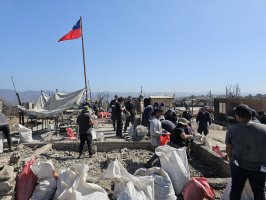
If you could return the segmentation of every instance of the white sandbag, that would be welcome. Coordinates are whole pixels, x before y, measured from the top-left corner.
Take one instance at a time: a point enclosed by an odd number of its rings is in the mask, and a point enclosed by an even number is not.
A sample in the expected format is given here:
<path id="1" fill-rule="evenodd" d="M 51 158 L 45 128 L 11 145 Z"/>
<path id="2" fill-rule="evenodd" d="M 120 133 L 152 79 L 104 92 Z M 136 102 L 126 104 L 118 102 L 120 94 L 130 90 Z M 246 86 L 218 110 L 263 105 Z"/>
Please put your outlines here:
<path id="1" fill-rule="evenodd" d="M 3 134 L 0 130 L 0 153 L 3 153 Z"/>
<path id="2" fill-rule="evenodd" d="M 203 144 L 207 147 L 211 149 L 212 149 L 212 146 L 210 141 L 207 137 L 206 135 L 204 138 L 203 136 Z"/>
<path id="3" fill-rule="evenodd" d="M 129 173 L 127 171 L 118 160 L 115 160 L 110 162 L 107 169 L 105 170 L 100 178 L 100 179 L 105 180 L 114 180 L 115 182 L 115 186 L 113 196 L 114 199 L 123 200 L 154 200 L 154 178 L 151 176 L 145 176 L 139 177 L 132 175 Z"/>
<path id="4" fill-rule="evenodd" d="M 142 126 L 144 125 L 138 125 L 135 130 L 135 131 L 137 135 L 137 136 L 142 137 L 146 136 L 148 134 L 148 130 L 147 127 Z"/>
<path id="5" fill-rule="evenodd" d="M 27 128 L 24 126 L 20 124 L 15 124 L 17 125 L 13 125 L 13 129 L 19 132 L 20 139 L 20 143 L 28 143 L 33 142 L 32 135 L 32 130 Z"/>
<path id="6" fill-rule="evenodd" d="M 32 170 L 34 174 L 38 177 L 37 184 L 31 198 L 31 200 L 41 200 L 52 199 L 54 196 L 57 186 L 57 180 L 54 176 L 54 167 L 51 160 L 46 161 L 48 162 L 40 163 L 34 163 L 31 167 Z"/>
<path id="7" fill-rule="evenodd" d="M 164 145 L 156 148 L 155 151 L 156 155 L 158 155 L 160 159 L 161 166 L 165 172 L 167 172 L 171 180 L 177 196 L 182 192 L 185 185 L 189 180 L 190 178 L 190 174 L 189 169 L 186 152 L 186 148 L 184 147 L 178 149 L 171 147 L 168 145 Z"/>
<path id="8" fill-rule="evenodd" d="M 108 200 L 107 192 L 101 187 L 96 184 L 88 183 L 86 181 L 87 174 L 88 170 L 88 166 L 83 164 L 77 164 L 72 167 L 72 169 L 63 170 L 59 175 L 58 183 L 57 185 L 58 187 L 54 199 L 63 200 L 88 200 L 86 199 L 95 200 Z"/>
<path id="9" fill-rule="evenodd" d="M 161 168 L 157 167 L 153 167 L 153 168 L 146 169 L 142 168 L 137 170 L 134 174 L 134 175 L 139 176 L 150 176 L 154 177 L 154 186 L 155 196 L 155 200 L 175 200 L 178 198 L 175 196 L 175 192 L 170 178 L 166 172 Z"/>
<path id="10" fill-rule="evenodd" d="M 203 142 L 203 138 L 202 134 L 198 133 L 195 133 L 194 136 L 195 141 L 200 142 L 198 143 L 202 143 Z"/>
<path id="11" fill-rule="evenodd" d="M 128 135 L 132 137 L 134 136 L 134 126 L 132 126 L 129 128 Z"/>
<path id="12" fill-rule="evenodd" d="M 251 188 L 249 180 L 247 178 L 247 180 L 244 187 L 241 197 L 241 200 L 254 200 L 254 196 Z M 226 187 L 220 200 L 229 200 L 231 188 L 232 183 L 230 182 L 232 181 L 231 178 L 228 182 Z"/>
<path id="13" fill-rule="evenodd" d="M 103 140 L 104 136 L 104 133 L 100 132 L 98 132 L 93 128 L 91 128 L 90 131 L 92 135 L 92 139 L 95 140 Z"/>
<path id="14" fill-rule="evenodd" d="M 92 135 L 92 139 L 95 140 L 97 139 L 96 132 L 97 131 L 93 128 L 90 128 L 89 130 Z"/>

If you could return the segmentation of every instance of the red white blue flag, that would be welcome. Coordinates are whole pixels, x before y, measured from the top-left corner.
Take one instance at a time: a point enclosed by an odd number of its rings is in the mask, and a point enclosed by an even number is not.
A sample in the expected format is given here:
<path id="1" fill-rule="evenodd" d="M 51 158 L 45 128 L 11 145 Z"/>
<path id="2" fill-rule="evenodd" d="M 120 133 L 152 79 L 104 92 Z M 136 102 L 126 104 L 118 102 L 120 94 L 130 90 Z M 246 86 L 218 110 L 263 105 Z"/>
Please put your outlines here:
<path id="1" fill-rule="evenodd" d="M 67 40 L 77 39 L 81 37 L 81 29 L 80 20 L 73 26 L 72 30 L 68 32 L 68 33 L 58 40 L 58 42 L 64 41 Z"/>

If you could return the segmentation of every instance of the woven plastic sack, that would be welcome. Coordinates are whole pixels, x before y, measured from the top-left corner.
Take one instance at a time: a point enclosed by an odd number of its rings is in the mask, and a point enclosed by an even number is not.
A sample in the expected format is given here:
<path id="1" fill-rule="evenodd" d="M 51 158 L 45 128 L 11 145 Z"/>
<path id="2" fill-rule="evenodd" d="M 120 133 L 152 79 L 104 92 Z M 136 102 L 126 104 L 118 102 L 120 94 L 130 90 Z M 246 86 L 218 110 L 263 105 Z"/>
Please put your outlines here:
<path id="1" fill-rule="evenodd" d="M 176 200 L 175 192 L 170 178 L 166 172 L 161 168 L 157 167 L 153 167 L 153 168 L 146 169 L 142 168 L 137 170 L 134 174 L 134 175 L 139 176 L 152 176 L 154 179 L 154 186 L 155 196 L 155 200 Z"/>
<path id="2" fill-rule="evenodd" d="M 100 178 L 102 180 L 114 180 L 115 182 L 115 186 L 113 196 L 114 199 L 121 200 L 154 200 L 154 178 L 151 176 L 142 176 L 140 177 L 132 175 L 129 173 L 127 171 L 118 160 L 115 160 L 110 162 L 107 169 L 105 170 Z"/>
<path id="3" fill-rule="evenodd" d="M 55 176 L 54 175 L 54 167 L 51 160 L 46 161 L 48 162 L 38 163 L 34 163 L 31 167 L 32 170 L 34 174 L 38 177 L 37 184 L 33 193 L 32 196 L 31 200 L 41 200 L 52 199 L 54 195 L 56 190 L 57 180 Z"/>
<path id="4" fill-rule="evenodd" d="M 76 164 L 70 169 L 62 170 L 59 176 L 57 184 L 57 190 L 54 199 L 63 200 L 109 200 L 107 193 L 104 189 L 96 184 L 91 183 L 87 183 L 86 180 L 88 170 L 88 166 L 83 164 Z"/>
<path id="5" fill-rule="evenodd" d="M 188 162 L 187 160 L 186 149 L 185 147 L 177 149 L 169 146 L 170 145 L 164 145 L 156 148 L 155 151 L 156 155 L 158 155 L 160 160 L 161 166 L 168 174 L 171 180 L 177 196 L 182 192 L 185 185 L 189 180 L 190 179 L 190 175 Z"/>
<path id="6" fill-rule="evenodd" d="M 200 200 L 204 199 L 213 200 L 215 199 L 215 195 L 214 191 L 210 186 L 208 183 L 207 179 L 204 177 L 194 177 L 188 182 L 186 184 L 183 191 L 183 196 L 184 200 Z"/>
<path id="7" fill-rule="evenodd" d="M 36 183 L 38 178 L 37 177 L 32 171 L 30 167 L 30 166 L 36 162 L 35 158 L 33 157 L 31 160 L 27 161 L 24 167 L 18 177 L 16 185 L 16 199 L 19 200 L 28 200 L 30 199 L 35 188 Z"/>

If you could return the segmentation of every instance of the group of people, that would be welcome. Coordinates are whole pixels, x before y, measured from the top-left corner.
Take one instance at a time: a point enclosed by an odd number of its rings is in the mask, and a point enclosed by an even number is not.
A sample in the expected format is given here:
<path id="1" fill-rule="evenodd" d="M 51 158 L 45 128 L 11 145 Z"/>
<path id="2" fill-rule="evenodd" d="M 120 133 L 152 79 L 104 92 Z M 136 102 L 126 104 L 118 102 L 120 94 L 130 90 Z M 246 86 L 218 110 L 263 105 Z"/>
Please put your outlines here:
<path id="1" fill-rule="evenodd" d="M 124 97 L 119 97 L 115 94 L 115 98 L 111 101 L 109 106 L 111 109 L 111 116 L 113 127 L 116 132 L 116 136 L 122 138 L 123 138 L 123 129 L 125 133 L 126 131 L 129 126 L 130 122 L 134 129 L 141 124 L 142 119 L 142 115 L 144 108 L 143 96 L 141 95 L 137 98 L 136 102 L 133 102 L 132 97 L 130 96 L 126 99 L 122 98 Z M 123 116 L 125 116 L 125 123 L 124 128 L 123 127 Z"/>

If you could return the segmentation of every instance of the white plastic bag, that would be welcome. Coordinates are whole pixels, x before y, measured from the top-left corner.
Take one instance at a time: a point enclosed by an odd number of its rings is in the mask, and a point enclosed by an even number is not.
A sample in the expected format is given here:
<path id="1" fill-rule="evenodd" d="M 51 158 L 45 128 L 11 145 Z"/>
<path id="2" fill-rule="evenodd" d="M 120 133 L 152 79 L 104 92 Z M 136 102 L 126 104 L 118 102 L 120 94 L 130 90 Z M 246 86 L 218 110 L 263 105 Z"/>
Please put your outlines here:
<path id="1" fill-rule="evenodd" d="M 118 160 L 115 160 L 110 162 L 107 169 L 105 170 L 100 178 L 101 179 L 106 180 L 115 180 L 115 186 L 114 190 L 113 197 L 114 198 L 118 200 L 154 200 L 154 178 L 151 176 L 145 176 L 139 177 L 132 175 L 129 173 L 127 171 Z"/>
<path id="2" fill-rule="evenodd" d="M 89 183 L 86 182 L 87 173 L 88 169 L 88 166 L 83 164 L 75 164 L 72 169 L 63 170 L 59 175 L 58 183 L 57 185 L 58 187 L 54 199 L 63 200 L 88 200 L 86 199 L 95 200 L 108 200 L 107 192 L 101 187 L 95 184 Z"/>
<path id="3" fill-rule="evenodd" d="M 132 137 L 134 136 L 134 126 L 132 126 L 129 128 L 128 135 Z"/>
<path id="4" fill-rule="evenodd" d="M 13 125 L 13 129 L 19 132 L 20 139 L 20 143 L 28 143 L 33 142 L 32 135 L 32 130 L 27 128 L 24 126 L 20 124 L 15 124 L 17 125 Z"/>
<path id="5" fill-rule="evenodd" d="M 247 180 L 244 187 L 243 192 L 242 190 L 241 200 L 254 200 L 254 196 L 251 188 L 249 180 L 247 178 Z M 231 178 L 228 182 L 226 187 L 220 200 L 229 200 L 231 188 L 232 183 L 230 182 L 232 181 Z"/>
<path id="6" fill-rule="evenodd" d="M 137 136 L 142 137 L 146 136 L 148 134 L 148 130 L 146 126 L 145 128 L 143 125 L 139 125 L 137 126 L 135 131 Z"/>
<path id="7" fill-rule="evenodd" d="M 55 177 L 54 176 L 54 167 L 51 160 L 46 161 L 48 162 L 40 163 L 34 163 L 31 167 L 31 169 L 33 172 L 38 178 L 37 184 L 31 198 L 31 200 L 41 200 L 52 199 L 55 193 L 56 189 L 57 181 Z"/>
<path id="8" fill-rule="evenodd" d="M 164 145 L 156 148 L 155 151 L 156 155 L 158 155 L 160 159 L 161 167 L 165 170 L 163 171 L 167 172 L 171 180 L 177 196 L 182 192 L 185 185 L 189 180 L 190 178 L 190 174 L 189 169 L 186 152 L 186 148 L 184 147 L 178 149 L 171 147 L 168 145 Z"/>
<path id="9" fill-rule="evenodd" d="M 155 200 L 175 200 L 178 198 L 175 196 L 175 192 L 170 178 L 166 172 L 161 168 L 157 167 L 153 167 L 153 168 L 146 169 L 142 168 L 137 170 L 134 174 L 134 175 L 139 176 L 153 176 L 154 178 L 154 186 L 155 196 Z"/>
<path id="10" fill-rule="evenodd" d="M 203 144 L 207 147 L 211 149 L 212 149 L 212 146 L 210 140 L 206 137 L 208 136 L 204 136 L 203 139 Z"/>
<path id="11" fill-rule="evenodd" d="M 3 153 L 3 134 L 0 130 L 0 153 Z"/>
<path id="12" fill-rule="evenodd" d="M 95 140 L 97 139 L 96 130 L 94 128 L 90 128 L 89 131 L 90 131 L 92 135 L 92 139 Z"/>

